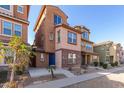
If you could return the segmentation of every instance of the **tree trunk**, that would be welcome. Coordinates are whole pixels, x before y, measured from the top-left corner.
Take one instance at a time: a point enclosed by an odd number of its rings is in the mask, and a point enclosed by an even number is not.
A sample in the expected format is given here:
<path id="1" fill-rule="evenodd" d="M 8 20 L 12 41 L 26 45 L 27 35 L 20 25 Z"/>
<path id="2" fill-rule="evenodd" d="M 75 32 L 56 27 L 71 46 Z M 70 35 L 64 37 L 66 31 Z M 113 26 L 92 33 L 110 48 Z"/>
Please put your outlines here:
<path id="1" fill-rule="evenodd" d="M 52 79 L 53 78 L 54 78 L 53 68 L 51 68 Z"/>
<path id="2" fill-rule="evenodd" d="M 16 52 L 14 52 L 14 58 L 12 66 L 11 74 L 10 78 L 10 82 L 13 82 L 14 80 L 15 69 L 14 71 L 16 60 Z"/>
<path id="3" fill-rule="evenodd" d="M 14 78 L 14 73 L 15 75 L 14 70 L 14 69 L 13 67 L 11 71 L 10 82 L 13 82 Z"/>

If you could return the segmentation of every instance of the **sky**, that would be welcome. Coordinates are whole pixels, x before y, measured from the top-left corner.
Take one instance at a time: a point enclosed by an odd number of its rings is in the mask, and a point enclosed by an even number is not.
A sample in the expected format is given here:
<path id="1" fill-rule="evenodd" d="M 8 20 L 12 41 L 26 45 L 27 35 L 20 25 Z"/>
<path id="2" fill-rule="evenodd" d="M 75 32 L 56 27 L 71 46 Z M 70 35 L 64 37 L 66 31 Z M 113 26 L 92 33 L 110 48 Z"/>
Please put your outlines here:
<path id="1" fill-rule="evenodd" d="M 90 35 L 90 40 L 96 43 L 102 42 L 110 40 L 115 42 L 116 43 L 121 43 L 123 47 L 124 45 L 124 6 L 108 6 L 106 5 L 102 6 L 98 5 L 100 6 L 91 5 L 87 6 L 89 5 L 61 5 L 63 6 L 58 6 L 68 17 L 68 22 L 70 26 L 81 25 L 83 25 L 90 29 L 91 34 Z M 42 6 L 40 5 L 32 5 L 30 9 L 29 18 L 29 22 L 30 22 L 28 30 L 29 30 L 28 35 L 28 41 L 31 45 L 33 43 L 35 35 L 34 31 L 33 31 L 35 23 L 39 14 L 40 10 Z"/>

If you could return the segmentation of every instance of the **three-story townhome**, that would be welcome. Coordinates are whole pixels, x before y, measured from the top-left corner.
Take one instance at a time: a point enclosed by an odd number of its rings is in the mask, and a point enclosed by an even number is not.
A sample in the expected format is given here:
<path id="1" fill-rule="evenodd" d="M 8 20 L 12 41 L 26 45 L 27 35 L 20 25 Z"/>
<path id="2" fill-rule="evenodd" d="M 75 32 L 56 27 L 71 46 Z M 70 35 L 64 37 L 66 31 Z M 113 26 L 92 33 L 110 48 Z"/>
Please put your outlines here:
<path id="1" fill-rule="evenodd" d="M 82 65 L 86 64 L 90 64 L 92 61 L 92 55 L 96 54 L 94 53 L 93 52 L 93 41 L 92 43 L 89 39 L 89 33 L 90 33 L 88 29 L 80 26 L 81 28 L 82 29 L 77 29 L 77 27 L 71 27 L 68 23 L 67 21 L 68 17 L 62 10 L 55 6 L 45 5 L 43 5 L 41 10 L 35 25 L 34 30 L 36 34 L 33 46 L 35 46 L 36 55 L 35 62 L 33 62 L 34 66 L 39 67 L 47 67 L 50 65 L 57 65 L 55 66 L 60 68 L 65 67 L 69 67 L 71 66 L 76 67 L 80 67 L 82 63 Z M 84 43 L 85 48 L 81 45 Z"/>
<path id="2" fill-rule="evenodd" d="M 15 35 L 21 37 L 23 41 L 27 44 L 28 44 L 28 26 L 29 24 L 28 19 L 30 7 L 29 5 L 0 5 L 0 41 L 4 43 L 4 45 L 7 45 L 13 35 Z M 4 64 L 4 61 L 3 62 Z"/>

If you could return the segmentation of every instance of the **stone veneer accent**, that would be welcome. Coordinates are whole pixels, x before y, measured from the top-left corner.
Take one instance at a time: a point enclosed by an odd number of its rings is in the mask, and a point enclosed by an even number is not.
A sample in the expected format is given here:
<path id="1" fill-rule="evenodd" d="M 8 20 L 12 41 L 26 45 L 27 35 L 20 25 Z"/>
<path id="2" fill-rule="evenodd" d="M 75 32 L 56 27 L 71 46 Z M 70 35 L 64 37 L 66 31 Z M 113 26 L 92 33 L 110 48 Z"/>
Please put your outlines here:
<path id="1" fill-rule="evenodd" d="M 66 49 L 62 49 L 62 67 L 69 67 L 70 65 L 76 67 L 80 67 L 81 65 L 81 52 L 79 51 L 70 50 Z M 75 53 L 76 55 L 76 64 L 69 64 L 68 61 L 68 53 Z"/>

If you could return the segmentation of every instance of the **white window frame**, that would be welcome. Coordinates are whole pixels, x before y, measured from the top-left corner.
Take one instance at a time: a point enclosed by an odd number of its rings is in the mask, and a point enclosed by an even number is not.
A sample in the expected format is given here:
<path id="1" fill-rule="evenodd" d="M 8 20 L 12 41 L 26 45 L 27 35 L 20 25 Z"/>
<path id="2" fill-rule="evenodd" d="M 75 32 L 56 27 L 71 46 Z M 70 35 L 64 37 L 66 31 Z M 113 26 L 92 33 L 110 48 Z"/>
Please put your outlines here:
<path id="1" fill-rule="evenodd" d="M 20 5 L 18 5 L 17 10 L 17 12 L 24 14 L 24 6 Z M 18 10 L 18 7 L 21 7 L 22 8 L 22 12 Z"/>
<path id="2" fill-rule="evenodd" d="M 76 61 L 76 57 L 77 58 L 75 53 L 68 53 L 68 60 L 72 59 L 72 62 L 69 62 L 69 64 L 76 64 L 75 59 Z"/>
<path id="3" fill-rule="evenodd" d="M 54 39 L 54 34 L 55 33 L 51 32 L 49 34 L 49 40 L 53 41 Z"/>
<path id="4" fill-rule="evenodd" d="M 40 61 L 43 62 L 45 61 L 44 57 L 44 53 L 41 53 L 40 56 Z"/>
<path id="5" fill-rule="evenodd" d="M 70 43 L 75 44 L 74 39 L 75 39 L 74 36 L 76 34 L 76 44 L 77 42 L 77 34 L 76 33 L 70 32 L 68 32 L 68 35 L 70 33 L 71 35 L 71 42 L 67 42 Z"/>
<path id="6" fill-rule="evenodd" d="M 15 25 L 20 25 L 21 27 L 21 36 L 19 37 L 22 37 L 22 24 L 14 23 L 14 36 L 15 34 Z"/>
<path id="7" fill-rule="evenodd" d="M 54 14 L 54 16 L 57 16 L 57 24 L 53 23 L 56 25 L 58 25 L 62 24 L 62 20 L 63 21 L 61 16 Z M 61 21 L 61 23 L 58 23 L 58 17 L 60 17 Z M 54 18 L 54 20 L 55 20 L 55 19 Z"/>
<path id="8" fill-rule="evenodd" d="M 12 37 L 13 32 L 12 29 L 13 23 L 11 21 L 3 20 L 2 21 L 2 35 L 5 36 Z M 11 35 L 8 35 L 4 34 L 4 22 L 8 22 L 11 23 Z"/>

